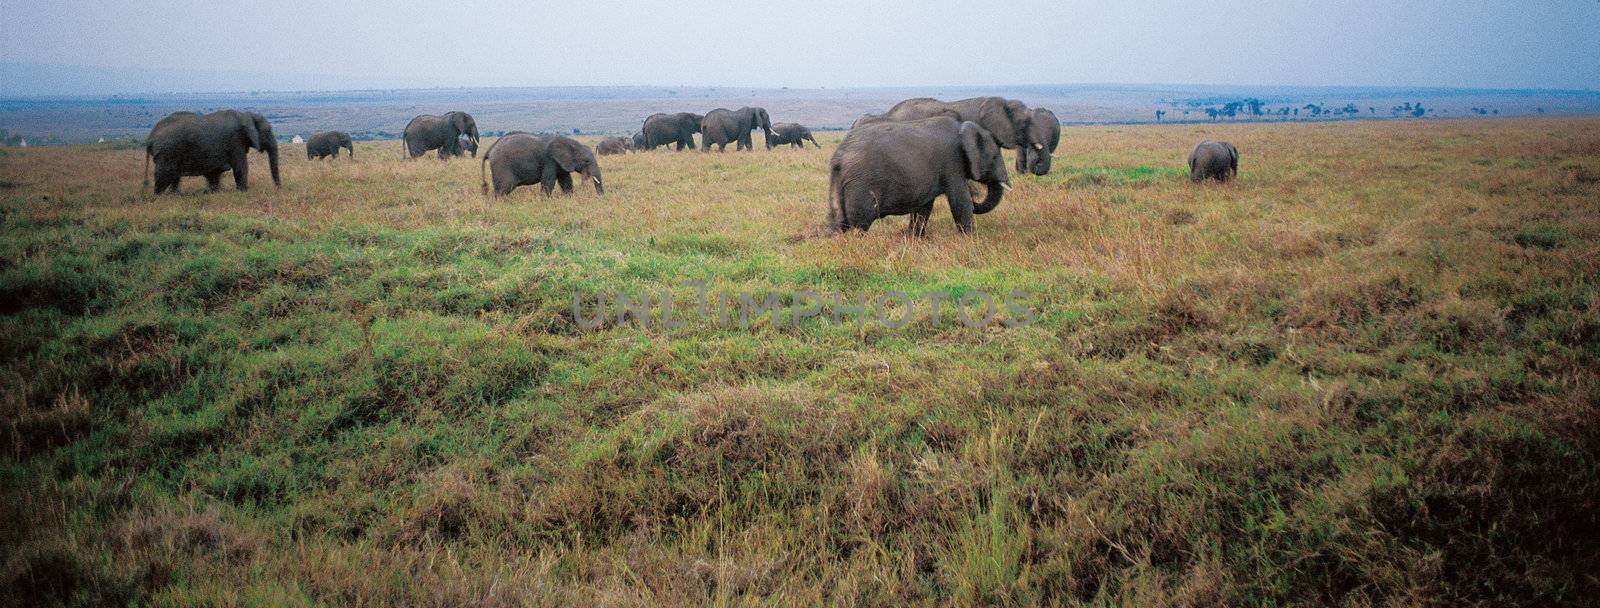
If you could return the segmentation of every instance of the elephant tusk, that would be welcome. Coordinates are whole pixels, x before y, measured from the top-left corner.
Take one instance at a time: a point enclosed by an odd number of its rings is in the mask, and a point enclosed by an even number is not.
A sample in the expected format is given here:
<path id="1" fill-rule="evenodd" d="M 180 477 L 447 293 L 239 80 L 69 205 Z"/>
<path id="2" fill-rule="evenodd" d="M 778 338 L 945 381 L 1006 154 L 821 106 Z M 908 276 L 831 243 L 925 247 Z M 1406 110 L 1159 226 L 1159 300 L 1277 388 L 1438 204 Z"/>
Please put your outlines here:
<path id="1" fill-rule="evenodd" d="M 1038 143 L 1034 143 L 1033 146 L 1036 150 L 1043 150 L 1043 148 L 1042 144 Z"/>
<path id="2" fill-rule="evenodd" d="M 597 185 L 601 183 L 600 179 L 597 177 L 591 177 L 591 180 Z"/>
<path id="3" fill-rule="evenodd" d="M 1007 182 L 1001 182 L 1000 185 L 1004 191 L 1009 192 L 1013 189 Z"/>

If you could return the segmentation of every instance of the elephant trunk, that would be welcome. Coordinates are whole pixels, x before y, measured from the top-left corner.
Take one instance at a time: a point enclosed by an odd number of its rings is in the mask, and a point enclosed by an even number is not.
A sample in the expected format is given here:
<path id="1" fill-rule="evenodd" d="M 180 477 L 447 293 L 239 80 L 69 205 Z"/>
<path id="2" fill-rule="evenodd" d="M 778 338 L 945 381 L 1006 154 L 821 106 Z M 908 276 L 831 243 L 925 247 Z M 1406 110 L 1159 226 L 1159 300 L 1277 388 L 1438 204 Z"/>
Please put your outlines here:
<path id="1" fill-rule="evenodd" d="M 597 196 L 602 196 L 604 193 L 603 183 L 601 171 L 597 166 L 587 171 L 579 172 L 592 182 Z"/>
<path id="2" fill-rule="evenodd" d="M 281 187 L 279 167 L 279 148 L 276 140 L 268 140 L 266 147 L 266 151 L 268 155 L 270 173 L 275 187 Z"/>
<path id="3" fill-rule="evenodd" d="M 1009 185 L 1003 182 L 984 183 L 987 189 L 987 193 L 984 199 L 975 205 L 973 211 L 976 214 L 985 214 L 995 209 L 1000 203 L 1005 191 L 1009 190 Z"/>

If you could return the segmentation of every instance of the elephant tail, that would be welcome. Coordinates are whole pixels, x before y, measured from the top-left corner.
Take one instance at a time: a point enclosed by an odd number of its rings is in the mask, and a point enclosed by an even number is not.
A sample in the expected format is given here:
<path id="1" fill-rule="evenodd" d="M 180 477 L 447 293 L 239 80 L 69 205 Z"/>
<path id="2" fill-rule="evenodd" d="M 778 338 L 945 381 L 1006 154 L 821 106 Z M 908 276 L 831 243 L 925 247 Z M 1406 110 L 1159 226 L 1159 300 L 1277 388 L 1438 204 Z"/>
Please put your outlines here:
<path id="1" fill-rule="evenodd" d="M 143 177 L 142 188 L 146 188 L 150 185 L 149 176 L 151 158 L 153 153 L 152 146 L 151 144 L 147 143 Z"/>
<path id="2" fill-rule="evenodd" d="M 834 162 L 830 169 L 830 181 L 828 206 L 829 210 L 829 229 L 834 232 L 842 232 L 847 228 L 847 217 L 844 207 L 842 166 Z"/>
<path id="3" fill-rule="evenodd" d="M 481 193 L 487 195 L 489 191 L 488 189 L 486 175 L 486 164 L 490 155 L 486 152 L 483 156 L 480 162 Z"/>

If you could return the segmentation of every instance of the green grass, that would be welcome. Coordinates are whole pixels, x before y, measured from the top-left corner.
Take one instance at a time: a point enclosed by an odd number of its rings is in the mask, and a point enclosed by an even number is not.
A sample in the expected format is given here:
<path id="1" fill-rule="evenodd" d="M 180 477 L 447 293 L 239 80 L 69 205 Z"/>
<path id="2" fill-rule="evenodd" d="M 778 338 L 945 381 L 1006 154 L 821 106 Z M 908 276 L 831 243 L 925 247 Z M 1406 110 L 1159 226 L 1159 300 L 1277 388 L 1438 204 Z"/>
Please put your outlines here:
<path id="1" fill-rule="evenodd" d="M 363 146 L 359 164 L 285 162 L 285 187 L 161 197 L 138 193 L 137 151 L 40 147 L 0 158 L 0 519 L 0 586 L 30 605 L 803 605 L 832 604 L 1079 605 L 1580 604 L 1600 590 L 1589 565 L 1600 561 L 1600 350 L 1597 182 L 1600 122 L 1586 120 L 1068 128 L 1051 176 L 1016 178 L 1018 188 L 965 239 L 936 213 L 928 240 L 906 240 L 894 218 L 865 235 L 821 235 L 828 150 L 604 157 L 607 196 L 480 198 L 475 163 L 401 162 L 392 141 Z M 572 293 L 694 296 L 693 280 L 718 293 L 1032 292 L 1033 326 L 933 324 L 925 307 L 907 328 L 761 316 L 748 328 L 689 313 L 682 328 L 576 325 Z M 1222 137 L 1245 153 L 1238 182 L 1190 185 L 1180 162 L 1194 140 Z M 1559 158 L 1526 169 L 1476 162 L 1483 158 Z"/>

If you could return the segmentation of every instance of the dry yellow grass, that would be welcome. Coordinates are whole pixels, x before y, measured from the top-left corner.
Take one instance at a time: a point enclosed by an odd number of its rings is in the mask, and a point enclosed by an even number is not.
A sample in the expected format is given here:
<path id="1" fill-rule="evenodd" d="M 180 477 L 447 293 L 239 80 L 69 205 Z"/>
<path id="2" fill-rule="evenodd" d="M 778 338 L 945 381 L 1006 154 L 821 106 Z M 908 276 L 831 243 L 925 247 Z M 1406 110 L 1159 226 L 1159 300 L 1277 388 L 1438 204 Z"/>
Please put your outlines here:
<path id="1" fill-rule="evenodd" d="M 962 238 L 939 203 L 926 240 L 904 237 L 905 218 L 889 218 L 867 234 L 824 235 L 827 160 L 842 133 L 819 133 L 824 149 L 601 156 L 608 194 L 545 198 L 531 187 L 499 200 L 480 195 L 478 161 L 401 160 L 398 142 L 358 142 L 356 161 L 309 161 L 286 145 L 281 190 L 258 178 L 255 189 L 161 196 L 139 193 L 141 151 L 88 147 L 6 150 L 0 158 L 0 297 L 5 518 L 0 583 L 80 603 L 303 605 L 1328 604 L 1564 603 L 1593 596 L 1600 486 L 1600 239 L 1600 119 L 1067 127 L 1051 176 L 1015 178 L 1016 190 Z M 1039 322 L 1025 328 L 918 322 L 904 329 L 762 322 L 747 330 L 693 317 L 684 328 L 574 327 L 570 293 L 675 291 L 692 279 L 729 291 L 1031 291 Z M 1243 153 L 1239 181 L 1190 185 L 1182 161 L 1199 139 L 1231 140 Z"/>

